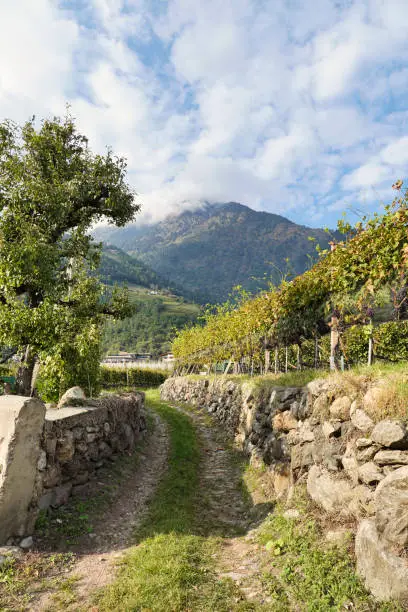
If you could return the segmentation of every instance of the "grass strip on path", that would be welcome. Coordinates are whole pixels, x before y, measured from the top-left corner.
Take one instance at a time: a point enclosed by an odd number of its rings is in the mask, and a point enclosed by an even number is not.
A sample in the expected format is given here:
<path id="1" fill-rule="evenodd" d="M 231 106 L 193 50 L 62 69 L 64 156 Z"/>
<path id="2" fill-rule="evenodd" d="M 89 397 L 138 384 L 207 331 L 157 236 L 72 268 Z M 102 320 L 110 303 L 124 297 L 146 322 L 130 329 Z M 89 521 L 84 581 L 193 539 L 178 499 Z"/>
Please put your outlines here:
<path id="1" fill-rule="evenodd" d="M 200 456 L 199 444 L 193 423 L 189 417 L 165 403 L 160 402 L 158 390 L 149 390 L 146 394 L 147 403 L 166 422 L 169 429 L 170 447 L 168 471 L 159 486 L 151 505 L 148 517 L 136 535 L 138 544 L 128 552 L 124 558 L 116 581 L 102 592 L 97 601 L 99 611 L 172 611 L 202 611 L 255 610 L 254 605 L 241 602 L 240 593 L 231 580 L 219 580 L 215 574 L 213 557 L 218 547 L 218 539 L 206 538 L 195 534 Z"/>

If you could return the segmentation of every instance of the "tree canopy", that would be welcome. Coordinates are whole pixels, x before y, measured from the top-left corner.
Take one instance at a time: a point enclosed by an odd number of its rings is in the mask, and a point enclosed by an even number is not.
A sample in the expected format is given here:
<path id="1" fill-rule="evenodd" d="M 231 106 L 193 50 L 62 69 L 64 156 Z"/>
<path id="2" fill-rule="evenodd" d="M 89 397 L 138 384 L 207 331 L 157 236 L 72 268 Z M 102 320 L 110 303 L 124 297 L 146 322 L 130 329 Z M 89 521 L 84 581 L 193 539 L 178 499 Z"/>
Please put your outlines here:
<path id="1" fill-rule="evenodd" d="M 10 121 L 0 122 L 0 343 L 20 350 L 29 346 L 31 358 L 36 354 L 51 367 L 50 362 L 60 373 L 64 366 L 75 367 L 89 350 L 89 346 L 97 346 L 100 320 L 105 315 L 121 316 L 129 311 L 126 292 L 115 289 L 106 290 L 96 277 L 89 277 L 89 272 L 98 266 L 101 246 L 94 242 L 89 232 L 94 224 L 102 220 L 121 227 L 132 220 L 139 209 L 134 193 L 126 181 L 126 161 L 109 150 L 103 155 L 93 153 L 85 136 L 78 132 L 74 120 L 69 116 L 44 120 L 38 128 L 34 119 L 21 126 Z"/>

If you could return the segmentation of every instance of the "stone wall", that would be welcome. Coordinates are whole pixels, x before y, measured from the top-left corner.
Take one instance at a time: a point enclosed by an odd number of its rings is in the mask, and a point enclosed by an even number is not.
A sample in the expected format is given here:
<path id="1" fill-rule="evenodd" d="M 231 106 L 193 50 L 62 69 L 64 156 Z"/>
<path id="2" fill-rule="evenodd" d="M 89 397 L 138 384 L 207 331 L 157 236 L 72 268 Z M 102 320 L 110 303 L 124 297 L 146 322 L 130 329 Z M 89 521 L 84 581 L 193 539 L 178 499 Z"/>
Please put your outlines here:
<path id="1" fill-rule="evenodd" d="M 14 396 L 0 396 L 0 545 L 12 538 L 18 538 L 32 533 L 38 511 L 60 506 L 67 502 L 70 496 L 86 494 L 87 481 L 96 477 L 98 469 L 115 454 L 131 452 L 146 429 L 144 410 L 144 396 L 141 392 L 120 396 L 108 396 L 97 401 L 90 401 L 91 405 L 73 406 L 47 410 L 40 400 Z"/>
<path id="2" fill-rule="evenodd" d="M 303 387 L 273 387 L 271 382 L 241 384 L 221 377 L 208 379 L 174 377 L 167 380 L 161 387 L 162 399 L 183 402 L 205 408 L 219 420 L 239 447 L 255 462 L 261 461 L 269 467 L 268 471 L 277 495 L 282 495 L 300 480 L 306 480 L 308 493 L 324 512 L 335 514 L 349 524 L 357 524 L 356 547 L 357 567 L 367 586 L 376 597 L 383 600 L 395 598 L 408 601 L 408 561 L 405 552 L 408 545 L 408 434 L 406 423 L 388 419 L 375 423 L 373 419 L 378 388 L 365 380 L 339 377 L 316 380 Z"/>

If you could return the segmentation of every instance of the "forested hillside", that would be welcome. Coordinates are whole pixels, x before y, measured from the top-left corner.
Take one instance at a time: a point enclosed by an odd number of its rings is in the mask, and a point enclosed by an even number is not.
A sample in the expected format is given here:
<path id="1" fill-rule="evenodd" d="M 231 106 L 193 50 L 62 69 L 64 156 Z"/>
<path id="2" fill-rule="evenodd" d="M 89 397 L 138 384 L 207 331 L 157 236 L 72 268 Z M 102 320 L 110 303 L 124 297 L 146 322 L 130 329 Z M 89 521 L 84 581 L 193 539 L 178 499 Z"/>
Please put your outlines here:
<path id="1" fill-rule="evenodd" d="M 175 334 L 175 330 L 183 328 L 187 323 L 195 321 L 199 313 L 199 306 L 185 301 L 182 297 L 178 297 L 170 294 L 152 292 L 139 287 L 130 287 L 131 298 L 136 308 L 135 314 L 127 319 L 116 321 L 110 321 L 106 323 L 103 338 L 103 350 L 105 354 L 112 353 L 122 350 L 130 352 L 149 352 L 155 356 L 171 350 L 171 344 Z"/>
<path id="2" fill-rule="evenodd" d="M 163 286 L 163 281 L 152 269 L 139 259 L 129 255 L 114 245 L 103 245 L 101 260 L 98 272 L 105 283 L 121 283 L 125 282 L 131 284 L 149 288 L 156 286 Z"/>

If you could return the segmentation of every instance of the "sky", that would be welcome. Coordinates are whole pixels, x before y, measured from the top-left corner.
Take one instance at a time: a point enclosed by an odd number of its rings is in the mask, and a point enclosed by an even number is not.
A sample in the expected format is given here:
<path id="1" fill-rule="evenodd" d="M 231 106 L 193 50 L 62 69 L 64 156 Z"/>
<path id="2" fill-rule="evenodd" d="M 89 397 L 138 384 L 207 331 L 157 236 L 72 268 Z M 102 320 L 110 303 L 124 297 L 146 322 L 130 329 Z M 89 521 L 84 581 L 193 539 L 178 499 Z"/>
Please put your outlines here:
<path id="1" fill-rule="evenodd" d="M 392 183 L 408 174 L 408 0 L 65 0 L 0 0 L 0 117 L 22 122 L 34 115 L 38 118 L 64 114 L 67 103 L 94 151 L 103 152 L 108 146 L 128 159 L 128 178 L 144 208 L 141 221 L 155 220 L 206 201 L 213 202 L 237 201 L 256 209 L 281 214 L 309 226 L 333 226 L 344 211 L 351 221 L 380 209 L 393 198 Z"/>

